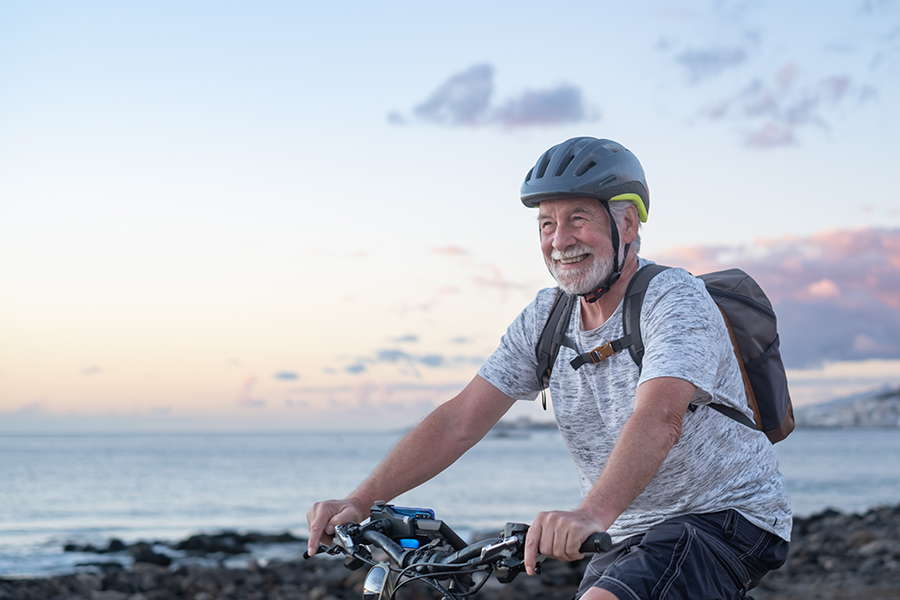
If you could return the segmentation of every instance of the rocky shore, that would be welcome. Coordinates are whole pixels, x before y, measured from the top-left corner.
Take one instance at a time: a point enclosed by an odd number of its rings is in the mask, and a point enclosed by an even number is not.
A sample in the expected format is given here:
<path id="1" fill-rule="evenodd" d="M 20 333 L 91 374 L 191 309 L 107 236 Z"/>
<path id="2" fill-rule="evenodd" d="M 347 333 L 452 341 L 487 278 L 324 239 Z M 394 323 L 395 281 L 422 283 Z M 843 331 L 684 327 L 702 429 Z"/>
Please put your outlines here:
<path id="1" fill-rule="evenodd" d="M 303 558 L 260 561 L 250 551 L 259 544 L 291 544 L 301 552 L 302 542 L 289 534 L 273 535 L 225 533 L 214 535 L 198 535 L 174 544 L 158 542 L 127 545 L 113 539 L 105 548 L 72 545 L 65 549 L 75 552 L 89 552 L 98 557 L 77 573 L 38 579 L 0 579 L 0 600 L 215 600 L 219 599 L 300 600 L 358 600 L 366 570 L 347 571 L 340 560 L 324 556 L 304 562 Z M 785 567 L 767 576 L 750 595 L 757 600 L 799 600 L 900 599 L 900 505 L 873 509 L 861 515 L 847 515 L 829 510 L 805 519 L 795 520 L 791 553 Z M 560 563 L 547 561 L 539 577 L 520 576 L 508 585 L 491 580 L 475 598 L 485 600 L 572 598 L 585 563 Z M 398 594 L 402 599 L 419 600 L 438 597 L 427 588 L 408 586 Z"/>

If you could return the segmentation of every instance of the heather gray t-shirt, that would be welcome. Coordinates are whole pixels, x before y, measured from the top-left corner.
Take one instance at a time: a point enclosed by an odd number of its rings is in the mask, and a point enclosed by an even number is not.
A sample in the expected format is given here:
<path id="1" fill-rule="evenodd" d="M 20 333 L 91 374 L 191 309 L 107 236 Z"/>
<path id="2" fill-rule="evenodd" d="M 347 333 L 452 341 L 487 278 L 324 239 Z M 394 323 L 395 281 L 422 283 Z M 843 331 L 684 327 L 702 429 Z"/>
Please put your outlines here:
<path id="1" fill-rule="evenodd" d="M 773 447 L 764 434 L 739 423 L 703 405 L 712 401 L 734 407 L 753 417 L 747 406 L 740 372 L 722 317 L 702 282 L 680 268 L 662 272 L 650 282 L 643 304 L 640 319 L 645 352 L 641 371 L 625 350 L 598 364 L 586 364 L 576 371 L 568 364 L 576 355 L 572 349 L 561 346 L 549 385 L 556 421 L 579 472 L 582 493 L 585 497 L 602 472 L 620 432 L 633 411 L 637 385 L 658 377 L 677 377 L 698 387 L 693 403 L 701 406 L 685 414 L 681 438 L 671 451 L 653 480 L 608 530 L 616 540 L 642 532 L 653 525 L 673 516 L 714 512 L 732 508 L 758 526 L 789 541 L 791 528 L 790 505 Z M 543 289 L 510 326 L 497 349 L 479 371 L 479 375 L 513 399 L 534 400 L 540 389 L 536 371 L 535 347 L 556 295 L 556 288 Z M 574 310 L 566 333 L 582 353 L 623 335 L 621 303 L 612 316 L 596 330 L 582 331 L 580 310 Z"/>

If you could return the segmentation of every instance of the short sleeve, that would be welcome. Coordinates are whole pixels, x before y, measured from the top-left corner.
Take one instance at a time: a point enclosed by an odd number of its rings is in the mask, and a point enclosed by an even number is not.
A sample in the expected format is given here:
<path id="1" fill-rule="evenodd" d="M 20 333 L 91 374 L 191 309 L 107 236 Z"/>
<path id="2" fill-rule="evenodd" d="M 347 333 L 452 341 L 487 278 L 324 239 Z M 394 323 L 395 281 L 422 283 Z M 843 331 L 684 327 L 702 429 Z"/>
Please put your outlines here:
<path id="1" fill-rule="evenodd" d="M 724 324 L 718 309 L 701 282 L 682 269 L 669 269 L 656 277 L 648 288 L 641 314 L 641 333 L 645 348 L 639 384 L 650 379 L 662 377 L 676 377 L 690 382 L 701 389 L 710 392 L 715 388 L 720 358 L 719 342 Z"/>
<path id="2" fill-rule="evenodd" d="M 512 399 L 533 401 L 542 388 L 536 373 L 537 363 L 535 350 L 538 337 L 549 315 L 551 305 L 556 294 L 555 288 L 548 288 L 540 291 L 534 301 L 527 306 L 510 325 L 501 340 L 499 345 L 478 372 L 480 376 Z"/>

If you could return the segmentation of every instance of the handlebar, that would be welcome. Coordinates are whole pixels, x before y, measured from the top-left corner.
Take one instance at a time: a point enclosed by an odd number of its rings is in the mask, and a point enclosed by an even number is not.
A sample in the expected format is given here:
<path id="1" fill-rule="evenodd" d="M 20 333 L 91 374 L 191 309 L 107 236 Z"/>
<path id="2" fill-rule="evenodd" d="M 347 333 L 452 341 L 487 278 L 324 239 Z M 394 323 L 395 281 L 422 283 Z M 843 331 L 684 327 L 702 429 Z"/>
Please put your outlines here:
<path id="1" fill-rule="evenodd" d="M 583 542 L 579 550 L 582 554 L 599 553 L 609 551 L 612 545 L 612 540 L 610 536 L 607 532 L 599 532 L 591 535 Z"/>
<path id="2" fill-rule="evenodd" d="M 331 546 L 320 545 L 320 550 L 332 555 L 345 554 L 345 567 L 354 570 L 366 564 L 373 566 L 370 576 L 377 571 L 379 581 L 394 574 L 399 583 L 388 582 L 389 595 L 379 592 L 378 598 L 390 598 L 398 587 L 412 580 L 421 580 L 440 591 L 447 598 L 465 597 L 477 591 L 492 574 L 502 583 L 508 583 L 524 570 L 524 548 L 528 525 L 508 522 L 500 536 L 467 544 L 443 522 L 434 518 L 434 513 L 428 509 L 413 509 L 393 506 L 379 502 L 372 507 L 369 519 L 361 524 L 350 523 L 336 527 L 334 542 Z M 606 552 L 612 546 L 609 533 L 601 532 L 590 536 L 579 548 L 582 553 Z M 387 561 L 376 561 L 372 550 L 379 550 L 386 555 Z"/>

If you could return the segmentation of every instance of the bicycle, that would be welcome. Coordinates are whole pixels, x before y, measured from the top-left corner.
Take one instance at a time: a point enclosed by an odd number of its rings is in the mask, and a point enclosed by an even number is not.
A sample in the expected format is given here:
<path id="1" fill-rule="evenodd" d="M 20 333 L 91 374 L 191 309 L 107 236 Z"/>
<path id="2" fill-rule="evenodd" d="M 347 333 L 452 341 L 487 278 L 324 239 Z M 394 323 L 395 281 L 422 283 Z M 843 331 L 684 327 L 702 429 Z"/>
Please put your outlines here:
<path id="1" fill-rule="evenodd" d="M 422 581 L 442 594 L 444 600 L 460 600 L 478 592 L 492 575 L 501 583 L 509 583 L 524 570 L 524 543 L 529 526 L 521 523 L 507 523 L 501 535 L 468 544 L 445 523 L 437 519 L 432 509 L 400 507 L 378 501 L 371 509 L 369 519 L 360 524 L 350 523 L 336 527 L 333 543 L 329 546 L 320 543 L 320 551 L 330 555 L 345 554 L 345 567 L 353 571 L 370 564 L 363 586 L 363 600 L 393 600 L 401 587 L 413 581 Z M 582 553 L 603 552 L 611 547 L 610 535 L 604 532 L 592 534 L 579 548 Z M 303 558 L 310 558 L 307 552 Z"/>

